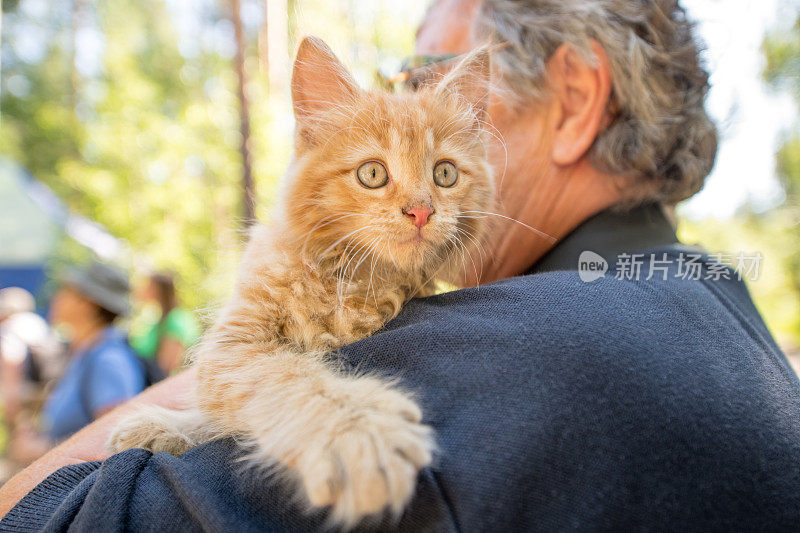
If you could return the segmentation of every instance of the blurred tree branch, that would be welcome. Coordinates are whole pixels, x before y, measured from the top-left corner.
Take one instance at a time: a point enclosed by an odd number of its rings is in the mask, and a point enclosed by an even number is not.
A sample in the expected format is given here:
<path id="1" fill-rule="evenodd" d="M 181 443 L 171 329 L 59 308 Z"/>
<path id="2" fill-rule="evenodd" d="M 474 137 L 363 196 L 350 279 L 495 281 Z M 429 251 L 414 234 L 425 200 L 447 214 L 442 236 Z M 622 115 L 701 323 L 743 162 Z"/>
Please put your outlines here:
<path id="1" fill-rule="evenodd" d="M 243 214 L 246 226 L 252 224 L 255 220 L 255 186 L 252 169 L 250 117 L 245 60 L 245 39 L 242 25 L 240 0 L 230 0 L 231 17 L 234 26 L 236 43 L 235 68 L 238 80 L 238 90 L 241 140 L 240 149 L 242 161 L 242 176 Z"/>

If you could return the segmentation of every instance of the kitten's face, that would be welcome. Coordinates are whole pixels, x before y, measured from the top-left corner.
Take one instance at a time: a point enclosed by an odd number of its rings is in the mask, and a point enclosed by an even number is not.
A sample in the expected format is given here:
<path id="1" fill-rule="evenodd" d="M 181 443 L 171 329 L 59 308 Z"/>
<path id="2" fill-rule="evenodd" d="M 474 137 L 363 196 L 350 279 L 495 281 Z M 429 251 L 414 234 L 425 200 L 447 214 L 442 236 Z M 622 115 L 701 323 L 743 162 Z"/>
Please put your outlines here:
<path id="1" fill-rule="evenodd" d="M 351 258 L 354 265 L 363 260 L 367 264 L 380 261 L 404 271 L 431 270 L 454 258 L 458 260 L 484 236 L 486 215 L 481 213 L 491 210 L 494 187 L 476 111 L 461 94 L 448 90 L 426 89 L 418 93 L 402 96 L 362 92 L 352 88 L 354 92 L 336 100 L 336 104 L 298 116 L 298 138 L 295 162 L 290 172 L 290 188 L 287 199 L 287 215 L 298 238 L 312 255 L 333 251 Z"/>

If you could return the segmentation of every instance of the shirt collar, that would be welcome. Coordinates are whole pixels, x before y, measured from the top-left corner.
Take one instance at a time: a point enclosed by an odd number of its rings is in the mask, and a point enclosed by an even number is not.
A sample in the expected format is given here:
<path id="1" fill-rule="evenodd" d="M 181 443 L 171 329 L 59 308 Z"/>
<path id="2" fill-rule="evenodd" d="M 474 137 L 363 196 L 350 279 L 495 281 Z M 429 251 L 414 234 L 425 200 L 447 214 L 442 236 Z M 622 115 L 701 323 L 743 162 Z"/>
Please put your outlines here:
<path id="1" fill-rule="evenodd" d="M 581 224 L 531 267 L 527 274 L 555 271 L 578 270 L 579 258 L 584 251 L 591 251 L 603 257 L 609 264 L 613 264 L 620 254 L 638 252 L 678 243 L 674 227 L 665 214 L 662 206 L 658 204 L 645 204 L 626 211 L 612 208 L 601 212 L 588 219 Z"/>
<path id="2" fill-rule="evenodd" d="M 73 358 L 77 359 L 90 352 L 91 352 L 99 346 L 112 338 L 119 336 L 118 331 L 112 326 L 108 326 L 96 334 L 97 335 L 76 349 L 73 353 Z"/>

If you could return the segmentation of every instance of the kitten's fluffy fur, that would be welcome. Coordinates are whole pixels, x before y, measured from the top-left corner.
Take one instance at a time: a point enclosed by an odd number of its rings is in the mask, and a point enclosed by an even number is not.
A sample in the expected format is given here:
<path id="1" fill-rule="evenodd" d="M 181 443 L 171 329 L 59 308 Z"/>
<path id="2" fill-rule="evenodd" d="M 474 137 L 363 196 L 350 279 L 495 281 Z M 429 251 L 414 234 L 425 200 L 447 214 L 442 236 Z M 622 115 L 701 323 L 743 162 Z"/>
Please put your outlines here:
<path id="1" fill-rule="evenodd" d="M 486 222 L 479 212 L 491 210 L 494 186 L 484 147 L 483 122 L 488 91 L 488 52 L 474 52 L 436 86 L 403 96 L 361 91 L 322 40 L 307 37 L 300 46 L 291 85 L 297 122 L 295 159 L 289 168 L 283 203 L 270 224 L 254 227 L 244 256 L 236 291 L 196 351 L 198 411 L 175 412 L 153 406 L 122 422 L 109 441 L 114 451 L 137 447 L 179 454 L 198 444 L 223 435 L 239 435 L 252 445 L 253 457 L 261 464 L 282 465 L 297 476 L 307 500 L 315 507 L 331 505 L 333 521 L 349 527 L 364 516 L 388 507 L 398 514 L 412 495 L 418 470 L 431 462 L 435 439 L 415 401 L 393 383 L 376 377 L 343 373 L 335 361 L 335 349 L 368 336 L 394 317 L 409 298 L 430 293 L 433 277 L 445 278 L 463 265 L 467 251 L 486 235 Z M 387 185 L 369 190 L 356 179 L 356 168 L 369 159 L 382 162 L 390 175 Z M 459 171 L 456 185 L 444 189 L 433 182 L 433 167 L 441 160 L 452 161 Z M 420 204 L 434 209 L 428 223 L 419 229 L 402 210 Z"/>

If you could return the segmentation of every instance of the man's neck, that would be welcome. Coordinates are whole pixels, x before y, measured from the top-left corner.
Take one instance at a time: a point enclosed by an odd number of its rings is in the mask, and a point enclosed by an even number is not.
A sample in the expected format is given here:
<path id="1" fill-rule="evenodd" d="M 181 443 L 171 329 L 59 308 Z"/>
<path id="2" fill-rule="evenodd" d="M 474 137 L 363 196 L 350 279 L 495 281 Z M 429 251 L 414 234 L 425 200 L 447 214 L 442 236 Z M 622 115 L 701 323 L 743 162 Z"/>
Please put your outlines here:
<path id="1" fill-rule="evenodd" d="M 494 232 L 497 240 L 492 245 L 492 259 L 484 264 L 480 282 L 485 283 L 522 274 L 582 223 L 596 214 L 620 202 L 622 198 L 617 178 L 598 171 L 586 160 L 570 169 L 536 169 L 534 164 L 520 170 L 535 175 L 538 179 L 523 180 L 515 179 L 514 183 L 528 188 L 524 190 L 513 190 L 509 187 L 502 191 L 503 204 L 498 211 L 516 221 L 501 221 L 501 227 Z"/>
<path id="2" fill-rule="evenodd" d="M 106 327 L 105 325 L 98 322 L 89 322 L 82 325 L 73 327 L 72 337 L 70 344 L 70 350 L 74 353 L 76 353 L 92 343 L 101 333 Z"/>

